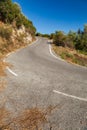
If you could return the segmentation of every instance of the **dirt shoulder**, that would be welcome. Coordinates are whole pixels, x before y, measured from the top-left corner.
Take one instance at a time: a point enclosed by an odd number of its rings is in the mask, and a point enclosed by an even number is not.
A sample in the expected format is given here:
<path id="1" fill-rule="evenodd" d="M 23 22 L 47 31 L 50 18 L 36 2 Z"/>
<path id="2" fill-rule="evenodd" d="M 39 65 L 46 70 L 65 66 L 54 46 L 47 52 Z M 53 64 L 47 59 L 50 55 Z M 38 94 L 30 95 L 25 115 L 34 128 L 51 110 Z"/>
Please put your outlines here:
<path id="1" fill-rule="evenodd" d="M 85 55 L 73 49 L 71 49 L 67 47 L 66 48 L 64 47 L 60 47 L 53 44 L 52 43 L 52 48 L 55 53 L 63 59 L 65 59 L 67 62 L 76 64 L 80 65 L 85 66 L 87 67 L 87 55 Z"/>

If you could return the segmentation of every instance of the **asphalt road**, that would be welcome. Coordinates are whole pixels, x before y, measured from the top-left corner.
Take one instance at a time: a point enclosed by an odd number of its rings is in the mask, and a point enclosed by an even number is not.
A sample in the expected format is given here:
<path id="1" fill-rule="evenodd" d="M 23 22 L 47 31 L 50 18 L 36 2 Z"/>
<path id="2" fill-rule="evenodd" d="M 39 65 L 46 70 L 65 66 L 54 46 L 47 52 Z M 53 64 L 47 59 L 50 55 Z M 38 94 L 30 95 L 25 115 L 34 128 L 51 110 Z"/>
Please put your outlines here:
<path id="1" fill-rule="evenodd" d="M 41 108 L 45 108 L 50 106 L 57 106 L 53 111 L 50 116 L 50 121 L 52 125 L 52 130 L 87 130 L 87 68 L 82 67 L 70 64 L 61 60 L 59 60 L 56 58 L 50 53 L 48 40 L 47 39 L 39 38 L 35 43 L 30 46 L 29 46 L 9 55 L 7 59 L 6 60 L 14 66 L 10 69 L 16 74 L 9 73 L 11 72 L 7 70 L 7 74 L 8 86 L 4 92 L 2 93 L 2 97 L 6 98 L 6 105 L 5 103 L 6 108 L 7 108 L 14 113 L 14 115 L 19 113 L 19 112 L 28 108 L 36 107 Z"/>

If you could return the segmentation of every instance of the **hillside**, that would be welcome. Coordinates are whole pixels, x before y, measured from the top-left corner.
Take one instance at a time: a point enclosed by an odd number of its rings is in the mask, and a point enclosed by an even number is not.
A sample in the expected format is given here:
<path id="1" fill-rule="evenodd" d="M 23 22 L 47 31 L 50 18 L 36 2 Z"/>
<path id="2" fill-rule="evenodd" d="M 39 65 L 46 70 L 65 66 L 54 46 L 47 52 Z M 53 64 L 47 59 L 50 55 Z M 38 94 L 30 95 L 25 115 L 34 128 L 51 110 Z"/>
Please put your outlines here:
<path id="1" fill-rule="evenodd" d="M 23 24 L 18 30 L 15 26 L 15 29 L 12 25 L 8 24 L 10 25 L 6 24 L 3 24 L 5 23 L 0 22 L 0 56 L 2 56 L 8 53 L 9 52 L 10 52 L 15 49 L 19 48 L 23 46 L 25 46 L 30 43 L 34 40 L 34 35 L 32 35 L 32 34 L 27 32 L 25 27 Z"/>
<path id="2" fill-rule="evenodd" d="M 14 3 L 10 0 L 1 0 L 0 3 L 0 22 L 1 20 L 0 25 L 0 55 L 6 53 L 4 52 L 8 52 L 15 48 L 20 48 L 18 47 L 23 46 L 27 44 L 33 40 L 34 40 L 34 36 L 35 36 L 36 29 L 31 21 L 26 18 L 22 12 L 21 8 L 20 7 L 17 3 Z"/>
<path id="3" fill-rule="evenodd" d="M 3 75 L 4 74 L 3 70 L 3 66 L 4 66 L 6 65 L 2 62 L 2 58 L 8 53 L 14 50 L 27 45 L 33 41 L 34 39 L 35 41 L 35 35 L 36 29 L 33 24 L 32 21 L 31 21 L 25 16 L 24 15 L 22 12 L 21 8 L 17 3 L 13 3 L 12 0 L 0 0 L 0 75 Z"/>

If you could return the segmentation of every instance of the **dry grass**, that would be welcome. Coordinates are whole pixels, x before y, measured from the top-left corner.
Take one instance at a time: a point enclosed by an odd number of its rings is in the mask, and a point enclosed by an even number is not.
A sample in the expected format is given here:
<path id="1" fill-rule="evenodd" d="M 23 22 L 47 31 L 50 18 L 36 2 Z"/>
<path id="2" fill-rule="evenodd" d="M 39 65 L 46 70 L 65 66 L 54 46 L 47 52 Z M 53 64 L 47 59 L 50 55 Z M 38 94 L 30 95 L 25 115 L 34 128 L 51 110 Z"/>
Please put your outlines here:
<path id="1" fill-rule="evenodd" d="M 0 22 L 0 76 L 5 76 L 6 75 L 4 71 L 5 68 L 7 64 L 2 61 L 1 59 L 5 56 L 10 52 L 14 51 L 20 48 L 22 48 L 28 45 L 29 44 L 24 41 L 25 35 L 26 34 L 18 35 L 17 31 L 19 30 L 13 28 L 12 26 L 4 24 L 5 23 Z"/>
<path id="2" fill-rule="evenodd" d="M 54 52 L 62 58 L 66 60 L 70 63 L 78 64 L 83 66 L 87 66 L 87 55 L 82 54 L 77 51 L 73 49 L 68 48 L 66 47 L 67 48 L 61 47 L 59 47 L 55 45 L 52 45 Z"/>
<path id="3" fill-rule="evenodd" d="M 0 77 L 6 76 L 5 70 L 7 66 L 12 67 L 12 65 L 8 63 L 3 61 L 3 60 L 5 57 L 6 56 L 2 55 L 0 57 Z"/>
<path id="4" fill-rule="evenodd" d="M 7 121 L 8 118 L 10 113 L 3 107 L 1 108 L 0 109 L 0 130 L 5 130 L 7 127 L 8 129 L 7 130 L 9 130 L 9 124 Z"/>
<path id="5" fill-rule="evenodd" d="M 0 76 L 6 76 L 6 75 L 5 71 L 4 71 L 7 65 L 5 62 L 1 61 L 0 62 Z"/>
<path id="6" fill-rule="evenodd" d="M 1 108 L 0 111 L 0 130 L 12 130 L 16 129 L 23 130 L 43 130 L 45 125 L 48 124 L 49 124 L 49 129 L 51 130 L 52 126 L 50 128 L 50 125 L 48 119 L 48 118 L 51 114 L 51 112 L 57 107 L 55 107 L 50 106 L 46 109 L 33 108 L 23 111 L 25 112 L 23 112 L 17 117 L 13 119 L 14 118 L 10 118 L 11 113 L 8 112 L 5 108 Z"/>
<path id="7" fill-rule="evenodd" d="M 36 130 L 42 130 L 43 124 L 45 124 L 47 121 L 45 113 L 41 110 L 37 108 L 32 108 L 34 109 L 27 110 L 24 112 L 23 113 L 20 117 L 18 122 L 19 122 L 20 125 L 22 129 Z"/>
<path id="8" fill-rule="evenodd" d="M 21 115 L 21 116 L 18 117 L 14 119 L 10 119 L 9 116 L 10 115 L 8 111 L 7 111 L 3 108 L 1 108 L 0 111 L 0 130 L 14 130 L 16 127 L 16 129 L 25 130 L 42 130 L 43 124 L 47 122 L 46 121 L 45 113 L 39 109 L 36 108 L 24 111 Z"/>

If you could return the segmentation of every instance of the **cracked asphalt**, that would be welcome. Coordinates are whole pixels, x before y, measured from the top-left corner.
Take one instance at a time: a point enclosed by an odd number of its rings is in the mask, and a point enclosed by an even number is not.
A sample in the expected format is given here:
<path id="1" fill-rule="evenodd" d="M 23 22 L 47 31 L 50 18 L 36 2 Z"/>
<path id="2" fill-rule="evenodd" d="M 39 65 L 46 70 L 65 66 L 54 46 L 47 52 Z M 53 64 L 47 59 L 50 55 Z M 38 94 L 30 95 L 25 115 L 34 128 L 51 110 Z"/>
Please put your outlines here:
<path id="1" fill-rule="evenodd" d="M 7 76 L 6 78 L 8 83 L 7 87 L 4 91 L 0 93 L 0 100 L 6 99 L 5 107 L 13 113 L 14 113 L 13 116 L 17 115 L 22 111 L 26 109 L 36 107 L 41 108 L 45 108 L 51 105 L 52 106 L 58 106 L 53 111 L 50 116 L 50 121 L 53 126 L 53 130 L 87 130 L 87 102 L 76 99 L 62 95 L 53 92 L 53 90 L 59 91 L 67 94 L 82 98 L 87 99 L 87 68 L 82 67 L 70 64 L 66 62 L 58 60 L 51 55 L 49 49 L 49 45 L 48 40 L 43 38 L 39 38 L 35 43 L 30 46 L 29 46 L 9 55 L 6 61 L 13 65 L 14 66 L 10 69 L 14 72 L 19 76 L 15 76 L 10 73 L 11 72 L 5 71 L 7 72 Z"/>

